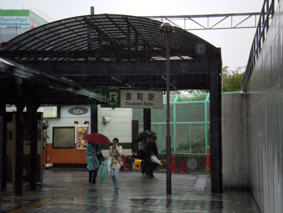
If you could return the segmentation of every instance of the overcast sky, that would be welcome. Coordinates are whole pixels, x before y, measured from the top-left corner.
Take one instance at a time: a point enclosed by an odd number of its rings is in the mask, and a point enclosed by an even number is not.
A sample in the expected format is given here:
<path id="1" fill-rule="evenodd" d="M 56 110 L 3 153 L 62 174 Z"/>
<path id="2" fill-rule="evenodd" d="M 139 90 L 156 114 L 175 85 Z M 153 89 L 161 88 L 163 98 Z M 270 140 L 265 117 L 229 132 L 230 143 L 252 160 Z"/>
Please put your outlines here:
<path id="1" fill-rule="evenodd" d="M 233 13 L 256 12 L 260 12 L 263 4 L 263 0 L 173 0 L 100 0 L 82 0 L 78 1 L 62 0 L 2 0 L 0 4 L 1 9 L 31 9 L 39 15 L 49 21 L 54 21 L 70 17 L 90 14 L 90 7 L 95 6 L 95 14 L 109 13 L 110 14 L 122 14 L 140 16 L 167 15 L 189 15 L 210 14 Z M 229 66 L 231 70 L 235 70 L 236 67 L 245 67 L 247 62 L 251 46 L 255 31 L 255 29 L 230 29 L 226 30 L 214 30 L 190 31 L 199 36 L 222 50 L 222 56 L 223 66 Z"/>

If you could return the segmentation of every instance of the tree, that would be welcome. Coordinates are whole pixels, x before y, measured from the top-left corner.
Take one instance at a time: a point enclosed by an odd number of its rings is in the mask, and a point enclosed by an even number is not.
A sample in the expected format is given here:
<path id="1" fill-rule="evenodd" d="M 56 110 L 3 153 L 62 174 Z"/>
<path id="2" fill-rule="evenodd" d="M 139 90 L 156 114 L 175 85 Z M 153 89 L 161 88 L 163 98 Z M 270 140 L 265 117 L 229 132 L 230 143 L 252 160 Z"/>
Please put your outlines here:
<path id="1" fill-rule="evenodd" d="M 175 91 L 170 91 L 170 94 L 174 95 L 175 94 L 198 94 L 205 93 L 209 93 L 209 90 L 177 90 Z"/>
<path id="2" fill-rule="evenodd" d="M 223 69 L 223 76 L 222 81 L 223 92 L 241 91 L 242 89 L 242 83 L 244 75 L 244 72 L 242 72 L 242 68 L 244 67 L 237 67 L 236 70 L 228 70 L 229 67 L 227 66 L 226 65 Z"/>
<path id="3" fill-rule="evenodd" d="M 223 78 L 222 79 L 222 91 L 225 92 L 242 91 L 242 83 L 244 75 L 244 72 L 241 70 L 245 67 L 236 67 L 236 70 L 229 70 L 229 66 L 225 66 L 222 71 Z M 194 94 L 209 93 L 209 90 L 178 90 L 174 91 L 170 91 L 170 94 Z"/>

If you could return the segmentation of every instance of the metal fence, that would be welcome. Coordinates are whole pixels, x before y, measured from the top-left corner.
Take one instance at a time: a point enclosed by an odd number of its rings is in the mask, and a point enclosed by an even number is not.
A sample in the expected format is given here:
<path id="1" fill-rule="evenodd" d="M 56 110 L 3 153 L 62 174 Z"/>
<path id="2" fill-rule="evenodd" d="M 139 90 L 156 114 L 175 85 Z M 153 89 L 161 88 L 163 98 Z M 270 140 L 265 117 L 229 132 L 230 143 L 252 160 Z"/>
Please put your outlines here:
<path id="1" fill-rule="evenodd" d="M 261 11 L 260 16 L 255 35 L 252 45 L 249 57 L 247 66 L 246 67 L 245 75 L 243 79 L 242 87 L 244 92 L 247 92 L 247 86 L 251 75 L 261 50 L 264 42 L 272 20 L 274 15 L 276 6 L 279 1 L 275 0 L 265 0 Z"/>
<path id="2" fill-rule="evenodd" d="M 206 155 L 209 151 L 210 120 L 209 113 L 210 93 L 203 93 L 201 94 L 189 94 L 181 95 L 179 94 L 170 96 L 170 122 L 171 146 L 172 154 L 179 155 L 177 154 Z M 158 138 L 157 143 L 159 152 L 162 154 L 166 152 L 166 98 L 164 95 L 163 99 L 164 109 L 151 109 L 151 130 L 157 134 Z M 139 120 L 139 132 L 143 131 L 143 109 L 133 109 L 133 120 Z"/>

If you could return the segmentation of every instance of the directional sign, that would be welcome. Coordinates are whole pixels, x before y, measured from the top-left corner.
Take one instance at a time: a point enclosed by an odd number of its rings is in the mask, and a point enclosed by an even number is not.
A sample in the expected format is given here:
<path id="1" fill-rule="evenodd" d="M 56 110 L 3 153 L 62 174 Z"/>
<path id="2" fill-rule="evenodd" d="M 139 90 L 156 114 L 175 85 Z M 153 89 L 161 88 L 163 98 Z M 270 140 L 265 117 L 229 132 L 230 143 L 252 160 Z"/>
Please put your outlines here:
<path id="1" fill-rule="evenodd" d="M 117 107 L 126 108 L 141 108 L 158 109 L 162 109 L 163 107 L 163 92 L 161 91 L 153 91 L 131 90 L 102 90 L 101 94 L 110 99 L 109 104 L 101 105 L 101 107 L 106 107 L 119 108 Z"/>
<path id="2" fill-rule="evenodd" d="M 120 90 L 102 90 L 101 93 L 102 95 L 107 97 L 108 99 L 109 97 L 109 104 L 104 104 L 100 106 L 102 107 L 106 107 L 119 108 L 120 106 Z"/>
<path id="3" fill-rule="evenodd" d="M 141 108 L 158 109 L 162 109 L 163 107 L 163 92 L 161 91 L 150 91 L 132 90 L 121 90 L 121 107 L 124 108 Z"/>

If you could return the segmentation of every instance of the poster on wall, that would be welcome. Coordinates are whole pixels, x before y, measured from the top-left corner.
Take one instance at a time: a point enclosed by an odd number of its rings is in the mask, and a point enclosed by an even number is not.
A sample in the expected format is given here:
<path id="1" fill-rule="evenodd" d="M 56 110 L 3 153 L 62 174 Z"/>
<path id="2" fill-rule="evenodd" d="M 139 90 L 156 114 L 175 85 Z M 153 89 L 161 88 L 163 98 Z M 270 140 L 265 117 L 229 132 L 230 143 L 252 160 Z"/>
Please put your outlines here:
<path id="1" fill-rule="evenodd" d="M 58 148 L 60 149 L 64 148 L 68 148 L 72 149 L 75 148 L 75 129 L 72 125 L 71 127 L 53 127 L 53 142 L 52 147 L 54 148 Z"/>
<path id="2" fill-rule="evenodd" d="M 88 126 L 86 125 L 80 125 L 76 127 L 77 131 L 76 130 L 77 136 L 77 149 L 86 149 L 86 148 L 88 144 L 86 143 L 88 142 L 82 139 L 88 134 Z"/>

